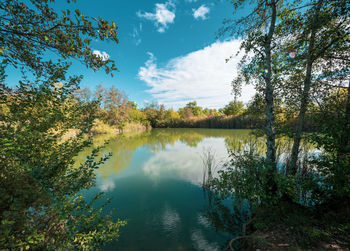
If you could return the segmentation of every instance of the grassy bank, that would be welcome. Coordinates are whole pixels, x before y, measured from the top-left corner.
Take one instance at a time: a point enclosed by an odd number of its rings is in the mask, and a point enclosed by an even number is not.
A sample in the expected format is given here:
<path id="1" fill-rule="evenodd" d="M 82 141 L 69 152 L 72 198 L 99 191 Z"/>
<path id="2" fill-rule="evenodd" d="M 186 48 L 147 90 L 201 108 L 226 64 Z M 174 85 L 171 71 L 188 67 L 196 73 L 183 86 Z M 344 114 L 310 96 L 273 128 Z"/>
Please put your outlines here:
<path id="1" fill-rule="evenodd" d="M 117 134 L 125 132 L 144 131 L 150 129 L 150 126 L 146 126 L 142 124 L 134 122 L 124 124 L 123 126 L 118 128 L 119 127 L 109 125 L 98 119 L 97 118 L 94 122 L 93 128 L 92 128 L 91 132 L 93 135 L 104 134 Z"/>
<path id="2" fill-rule="evenodd" d="M 153 127 L 158 128 L 204 128 L 227 129 L 252 129 L 261 128 L 265 120 L 263 116 L 250 115 L 246 114 L 240 114 L 242 115 L 222 116 L 207 116 L 200 117 L 182 118 L 162 119 L 154 121 L 150 120 Z"/>

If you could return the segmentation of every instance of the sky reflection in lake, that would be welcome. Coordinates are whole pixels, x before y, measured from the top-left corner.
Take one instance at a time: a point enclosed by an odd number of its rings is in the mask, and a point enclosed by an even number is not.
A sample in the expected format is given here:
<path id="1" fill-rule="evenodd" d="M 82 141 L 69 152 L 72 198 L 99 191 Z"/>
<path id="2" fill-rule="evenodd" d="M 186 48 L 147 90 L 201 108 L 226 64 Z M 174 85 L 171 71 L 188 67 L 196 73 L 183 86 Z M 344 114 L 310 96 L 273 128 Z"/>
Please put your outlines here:
<path id="1" fill-rule="evenodd" d="M 189 146 L 182 142 L 178 142 L 171 146 L 166 147 L 164 151 L 157 152 L 146 162 L 144 163 L 143 168 L 144 173 L 156 182 L 159 179 L 163 177 L 172 177 L 188 181 L 196 185 L 201 185 L 203 174 L 203 160 L 202 158 L 203 152 L 210 148 L 215 152 L 215 158 L 218 165 L 228 158 L 228 152 L 225 146 L 224 138 L 205 138 L 195 147 Z"/>
<path id="2" fill-rule="evenodd" d="M 184 129 L 157 129 L 147 132 L 109 137 L 110 142 L 104 147 L 104 153 L 113 152 L 113 157 L 97 171 L 96 187 L 88 192 L 88 197 L 103 190 L 113 200 L 106 210 L 115 209 L 117 217 L 128 220 L 127 226 L 121 229 L 120 239 L 103 248 L 107 250 L 218 250 L 232 235 L 216 232 L 215 228 L 205 215 L 209 203 L 203 193 L 201 186 L 203 175 L 203 164 L 201 156 L 205 150 L 211 148 L 215 155 L 215 159 L 218 166 L 228 158 L 228 148 L 241 149 L 249 140 L 249 130 Z M 104 140 L 109 139 L 106 134 L 95 138 L 95 146 L 103 144 Z M 77 158 L 78 162 L 83 160 L 92 149 L 88 149 Z"/>

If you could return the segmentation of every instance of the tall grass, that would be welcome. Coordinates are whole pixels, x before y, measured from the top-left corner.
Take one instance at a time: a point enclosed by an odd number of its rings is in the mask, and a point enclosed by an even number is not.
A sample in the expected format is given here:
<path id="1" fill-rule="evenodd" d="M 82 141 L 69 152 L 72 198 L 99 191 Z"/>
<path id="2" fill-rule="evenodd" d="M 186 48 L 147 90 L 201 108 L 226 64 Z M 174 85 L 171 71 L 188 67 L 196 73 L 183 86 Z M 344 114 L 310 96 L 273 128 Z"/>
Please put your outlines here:
<path id="1" fill-rule="evenodd" d="M 216 116 L 200 117 L 184 118 L 168 119 L 162 120 L 158 123 L 155 123 L 154 127 L 165 128 L 206 128 L 229 129 L 251 129 L 262 128 L 265 120 L 263 116 L 252 115 L 242 114 L 243 115 L 231 116 Z"/>
<path id="2" fill-rule="evenodd" d="M 215 153 L 210 146 L 209 148 L 205 148 L 202 153 L 201 156 L 203 164 L 203 172 L 202 187 L 205 189 L 210 189 L 210 185 L 213 178 L 213 174 L 215 171 L 217 167 L 216 159 L 215 158 Z"/>
<path id="3" fill-rule="evenodd" d="M 92 134 L 112 134 L 117 132 L 117 128 L 114 127 L 109 125 L 98 119 L 97 118 L 94 122 L 93 127 L 91 131 Z"/>

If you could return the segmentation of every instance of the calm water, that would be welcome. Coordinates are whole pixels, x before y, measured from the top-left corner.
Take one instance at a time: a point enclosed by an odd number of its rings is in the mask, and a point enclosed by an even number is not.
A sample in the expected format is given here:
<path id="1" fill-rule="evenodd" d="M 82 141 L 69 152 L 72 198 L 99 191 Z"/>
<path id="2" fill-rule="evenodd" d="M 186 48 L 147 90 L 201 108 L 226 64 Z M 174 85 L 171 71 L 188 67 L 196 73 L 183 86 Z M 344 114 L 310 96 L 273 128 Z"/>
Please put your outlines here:
<path id="1" fill-rule="evenodd" d="M 154 129 L 147 132 L 114 136 L 102 135 L 95 138 L 95 146 L 100 145 L 106 140 L 110 140 L 104 151 L 113 153 L 113 157 L 97 171 L 97 178 L 96 187 L 89 191 L 88 197 L 103 190 L 113 200 L 107 209 L 115 208 L 117 216 L 128 221 L 127 225 L 121 229 L 119 240 L 104 248 L 106 250 L 218 250 L 232 236 L 216 230 L 206 215 L 208 207 L 208 199 L 201 187 L 203 172 L 202 154 L 210 147 L 215 154 L 215 159 L 218 166 L 228 158 L 228 149 L 238 151 L 250 144 L 249 130 L 185 129 Z M 89 148 L 79 156 L 78 161 L 83 161 L 89 150 Z M 263 140 L 258 148 L 265 152 Z"/>

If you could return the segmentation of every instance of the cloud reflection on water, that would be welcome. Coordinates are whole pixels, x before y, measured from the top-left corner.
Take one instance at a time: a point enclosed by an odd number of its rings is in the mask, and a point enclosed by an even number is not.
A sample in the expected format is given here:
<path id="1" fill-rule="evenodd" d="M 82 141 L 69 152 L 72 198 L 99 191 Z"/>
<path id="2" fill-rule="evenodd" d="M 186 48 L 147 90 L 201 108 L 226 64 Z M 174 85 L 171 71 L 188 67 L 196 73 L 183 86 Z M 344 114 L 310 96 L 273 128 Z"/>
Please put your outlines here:
<path id="1" fill-rule="evenodd" d="M 175 209 L 168 207 L 170 206 L 165 206 L 165 208 L 162 217 L 162 224 L 165 231 L 170 232 L 174 232 L 180 227 L 181 221 L 179 214 Z"/>
<path id="2" fill-rule="evenodd" d="M 208 242 L 204 236 L 201 230 L 197 229 L 196 229 L 192 232 L 191 237 L 192 242 L 193 240 L 193 246 L 198 250 L 210 251 L 219 250 L 219 247 L 217 243 L 216 242 L 212 243 Z"/>
<path id="3" fill-rule="evenodd" d="M 113 190 L 115 187 L 115 183 L 114 179 L 107 178 L 105 179 L 98 179 L 97 184 L 97 185 L 100 190 L 100 191 L 105 192 Z"/>
<path id="4" fill-rule="evenodd" d="M 194 148 L 180 142 L 177 142 L 173 145 L 167 146 L 165 150 L 158 152 L 147 161 L 144 163 L 143 168 L 144 173 L 155 181 L 155 182 L 162 177 L 166 177 L 179 178 L 190 182 L 196 185 L 200 185 L 203 177 L 203 162 L 201 156 L 204 150 L 210 147 L 215 150 L 215 155 L 216 163 L 219 164 L 221 160 L 227 159 L 228 153 L 224 143 L 224 138 L 207 138 L 198 144 L 198 147 Z"/>

